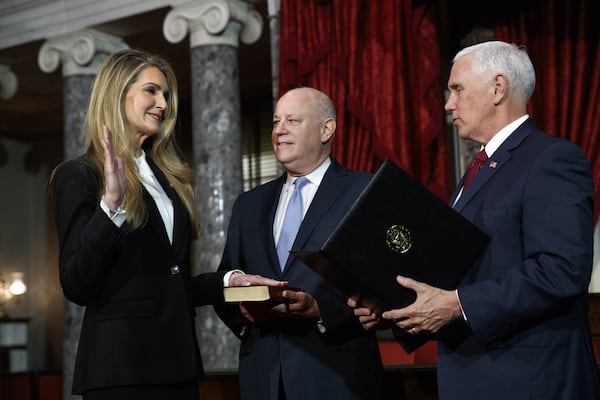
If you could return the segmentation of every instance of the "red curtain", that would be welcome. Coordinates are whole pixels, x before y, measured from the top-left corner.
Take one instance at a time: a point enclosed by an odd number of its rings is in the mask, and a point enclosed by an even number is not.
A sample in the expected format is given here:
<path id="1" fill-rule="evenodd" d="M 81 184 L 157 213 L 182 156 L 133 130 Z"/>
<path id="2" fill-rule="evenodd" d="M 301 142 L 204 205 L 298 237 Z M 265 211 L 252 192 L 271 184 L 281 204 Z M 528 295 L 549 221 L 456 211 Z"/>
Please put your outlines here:
<path id="1" fill-rule="evenodd" d="M 594 221 L 597 221 L 600 208 L 600 54 L 597 0 L 566 1 L 560 0 L 546 0 L 543 7 L 524 7 L 518 14 L 510 16 L 495 26 L 496 38 L 526 46 L 535 66 L 537 78 L 536 88 L 529 105 L 529 112 L 539 126 L 548 133 L 569 139 L 581 147 L 591 164 L 594 178 L 596 198 Z"/>
<path id="2" fill-rule="evenodd" d="M 453 187 L 450 171 L 450 156 L 443 104 L 443 84 L 441 80 L 440 53 L 437 23 L 437 8 L 435 2 L 414 2 L 402 0 L 379 1 L 375 8 L 371 0 L 282 0 L 280 27 L 280 93 L 295 87 L 304 86 L 314 87 L 328 94 L 336 105 L 338 125 L 332 149 L 333 156 L 345 166 L 373 172 L 385 158 L 390 158 L 440 197 L 447 200 Z"/>

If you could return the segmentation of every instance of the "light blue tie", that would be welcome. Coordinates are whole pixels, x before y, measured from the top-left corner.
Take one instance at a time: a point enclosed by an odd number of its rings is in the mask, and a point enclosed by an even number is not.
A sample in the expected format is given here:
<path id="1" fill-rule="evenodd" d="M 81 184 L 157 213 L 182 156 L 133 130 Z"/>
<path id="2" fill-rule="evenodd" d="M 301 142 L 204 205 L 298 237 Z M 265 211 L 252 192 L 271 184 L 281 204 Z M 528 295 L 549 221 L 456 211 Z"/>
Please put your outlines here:
<path id="1" fill-rule="evenodd" d="M 281 269 L 284 269 L 293 243 L 302 220 L 303 212 L 303 204 L 301 192 L 302 188 L 309 180 L 305 177 L 299 177 L 294 183 L 294 190 L 288 203 L 279 238 L 277 245 L 277 252 Z"/>

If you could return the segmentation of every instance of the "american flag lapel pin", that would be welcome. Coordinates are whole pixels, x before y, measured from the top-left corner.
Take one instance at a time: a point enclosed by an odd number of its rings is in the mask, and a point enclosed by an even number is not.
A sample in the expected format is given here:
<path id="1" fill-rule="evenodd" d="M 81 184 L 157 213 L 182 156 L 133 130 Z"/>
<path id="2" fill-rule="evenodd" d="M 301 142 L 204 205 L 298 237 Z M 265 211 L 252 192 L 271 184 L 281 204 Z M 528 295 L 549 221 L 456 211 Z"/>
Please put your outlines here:
<path id="1" fill-rule="evenodd" d="M 497 167 L 497 163 L 496 161 L 492 161 L 491 163 L 490 161 L 489 167 L 491 168 L 495 168 Z"/>

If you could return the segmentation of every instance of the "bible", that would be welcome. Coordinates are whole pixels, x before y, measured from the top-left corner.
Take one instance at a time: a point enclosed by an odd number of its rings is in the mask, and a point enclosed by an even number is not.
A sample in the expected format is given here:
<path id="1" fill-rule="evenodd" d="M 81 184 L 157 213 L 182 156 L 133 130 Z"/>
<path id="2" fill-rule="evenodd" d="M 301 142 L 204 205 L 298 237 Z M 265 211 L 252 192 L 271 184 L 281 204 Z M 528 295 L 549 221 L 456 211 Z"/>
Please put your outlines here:
<path id="1" fill-rule="evenodd" d="M 261 285 L 257 285 L 253 286 L 235 286 L 225 287 L 223 290 L 225 302 L 242 302 L 247 301 L 258 302 L 269 301 L 280 302 L 284 301 L 281 293 L 285 290 L 301 291 L 301 288 L 286 286 L 282 287 Z"/>

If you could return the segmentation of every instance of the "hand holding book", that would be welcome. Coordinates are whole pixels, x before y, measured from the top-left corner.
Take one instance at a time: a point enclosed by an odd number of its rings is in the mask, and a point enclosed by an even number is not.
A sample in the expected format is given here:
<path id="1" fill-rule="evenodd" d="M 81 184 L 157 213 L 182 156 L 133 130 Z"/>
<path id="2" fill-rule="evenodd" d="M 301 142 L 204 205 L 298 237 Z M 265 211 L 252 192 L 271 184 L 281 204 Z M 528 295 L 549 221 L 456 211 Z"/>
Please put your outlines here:
<path id="1" fill-rule="evenodd" d="M 283 291 L 291 291 L 298 292 L 303 290 L 297 287 L 283 286 L 275 286 L 259 285 L 257 286 L 250 286 L 230 287 L 224 288 L 224 294 L 225 302 L 238 303 L 241 311 L 245 318 L 251 322 L 256 323 L 278 317 L 289 312 L 289 300 L 283 297 Z"/>

